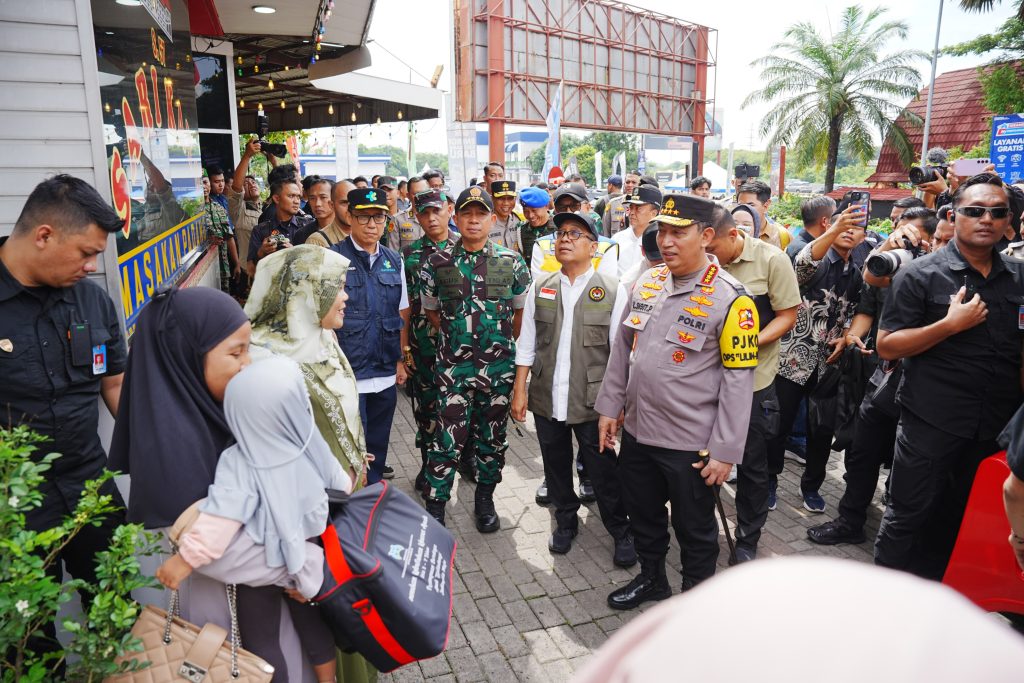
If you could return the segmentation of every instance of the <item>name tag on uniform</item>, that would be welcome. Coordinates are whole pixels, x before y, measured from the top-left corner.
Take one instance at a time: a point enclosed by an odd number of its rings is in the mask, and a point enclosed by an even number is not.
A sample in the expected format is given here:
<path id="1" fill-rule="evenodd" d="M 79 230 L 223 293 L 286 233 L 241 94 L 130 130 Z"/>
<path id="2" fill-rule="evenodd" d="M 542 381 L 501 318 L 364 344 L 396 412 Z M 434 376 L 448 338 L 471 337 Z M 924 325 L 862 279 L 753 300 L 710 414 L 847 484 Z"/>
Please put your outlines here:
<path id="1" fill-rule="evenodd" d="M 552 300 L 556 299 L 557 291 L 552 288 L 541 288 L 539 294 L 539 298 L 543 299 Z M 1024 307 L 1021 308 L 1024 310 Z"/>
<path id="2" fill-rule="evenodd" d="M 1024 305 L 1019 305 L 1018 310 L 1018 330 L 1024 330 Z"/>
<path id="3" fill-rule="evenodd" d="M 93 375 L 98 375 L 105 374 L 107 370 L 106 348 L 105 344 L 92 346 L 92 369 Z"/>

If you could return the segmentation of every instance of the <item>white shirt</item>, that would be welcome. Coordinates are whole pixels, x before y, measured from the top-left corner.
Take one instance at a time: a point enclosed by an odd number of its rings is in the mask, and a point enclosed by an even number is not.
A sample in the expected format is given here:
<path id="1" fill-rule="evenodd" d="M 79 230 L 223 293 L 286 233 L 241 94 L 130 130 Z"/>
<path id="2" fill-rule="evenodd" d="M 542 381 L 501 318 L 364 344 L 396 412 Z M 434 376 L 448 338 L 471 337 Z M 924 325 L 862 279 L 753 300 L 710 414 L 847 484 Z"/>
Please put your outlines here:
<path id="1" fill-rule="evenodd" d="M 380 392 L 396 384 L 396 375 L 364 379 L 356 379 L 358 393 L 363 394 Z M 401 296 L 399 304 L 399 312 L 409 309 L 409 305 L 406 279 L 404 273 L 404 263 L 399 257 L 398 264 L 401 281 Z M 379 245 L 373 253 L 369 253 L 369 262 L 371 269 L 382 254 Z M 357 251 L 367 252 L 353 238 L 352 243 Z"/>
<path id="2" fill-rule="evenodd" d="M 559 274 L 561 293 L 560 297 L 563 317 L 556 352 L 556 360 L 552 385 L 553 420 L 562 421 L 567 420 L 571 357 L 573 348 L 572 341 L 573 318 L 576 304 L 587 289 L 588 284 L 595 271 L 592 266 L 572 284 L 564 273 Z M 536 353 L 536 333 L 535 318 L 537 281 L 533 281 L 528 291 L 516 351 L 516 366 L 533 366 Z M 628 296 L 623 286 L 619 283 L 612 313 L 611 321 L 619 320 L 628 302 Z M 609 344 L 613 344 L 617 331 L 615 323 L 609 325 Z"/>
<path id="3" fill-rule="evenodd" d="M 628 228 L 620 231 L 613 235 L 611 239 L 619 245 L 618 268 L 617 276 L 621 278 L 633 266 L 639 262 L 643 256 L 641 249 L 641 238 L 636 236 L 632 228 Z"/>

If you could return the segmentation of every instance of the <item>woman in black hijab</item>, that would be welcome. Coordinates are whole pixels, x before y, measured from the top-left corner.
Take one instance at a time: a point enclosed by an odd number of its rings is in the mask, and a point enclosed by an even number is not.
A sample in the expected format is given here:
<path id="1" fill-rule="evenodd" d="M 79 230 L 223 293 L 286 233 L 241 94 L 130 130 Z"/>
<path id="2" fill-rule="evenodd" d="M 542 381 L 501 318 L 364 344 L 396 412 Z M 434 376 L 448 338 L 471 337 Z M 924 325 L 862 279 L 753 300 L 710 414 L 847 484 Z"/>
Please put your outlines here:
<path id="1" fill-rule="evenodd" d="M 228 381 L 249 364 L 250 322 L 238 303 L 225 293 L 212 288 L 198 287 L 161 292 L 142 310 L 132 342 L 110 451 L 109 468 L 131 476 L 127 519 L 159 532 L 171 526 L 184 509 L 208 494 L 221 452 L 234 441 L 223 412 L 222 401 Z M 289 677 L 285 654 L 294 663 L 301 662 L 301 648 L 289 618 L 270 624 L 264 615 L 288 611 L 271 609 L 285 597 L 279 589 L 238 586 L 238 614 L 245 647 L 275 666 L 275 681 L 302 680 L 302 673 Z M 223 584 L 195 573 L 179 589 L 181 617 L 200 626 L 210 621 L 228 629 L 231 625 Z"/>

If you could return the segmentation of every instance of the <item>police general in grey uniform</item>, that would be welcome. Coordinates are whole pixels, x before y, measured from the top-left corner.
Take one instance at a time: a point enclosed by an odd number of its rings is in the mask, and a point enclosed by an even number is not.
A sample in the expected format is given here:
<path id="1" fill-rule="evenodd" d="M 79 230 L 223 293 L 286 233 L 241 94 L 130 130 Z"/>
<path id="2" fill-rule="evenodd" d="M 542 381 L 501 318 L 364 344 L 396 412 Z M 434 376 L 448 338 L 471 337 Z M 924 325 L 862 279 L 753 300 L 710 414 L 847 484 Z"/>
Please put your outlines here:
<path id="1" fill-rule="evenodd" d="M 667 195 L 656 220 L 659 224 L 658 243 L 665 264 L 643 274 L 632 289 L 631 301 L 618 324 L 618 332 L 595 408 L 599 414 L 600 449 L 614 447 L 619 415 L 625 415 L 618 469 L 642 572 L 628 584 L 608 595 L 609 607 L 628 610 L 646 601 L 664 599 L 672 595 L 664 569 L 670 541 L 665 503 L 671 502 L 673 528 L 680 546 L 684 591 L 714 574 L 719 549 L 714 490 L 742 459 L 750 415 L 759 328 L 756 306 L 741 284 L 704 253 L 714 237 L 715 212 L 726 211 L 709 200 L 688 195 Z"/>

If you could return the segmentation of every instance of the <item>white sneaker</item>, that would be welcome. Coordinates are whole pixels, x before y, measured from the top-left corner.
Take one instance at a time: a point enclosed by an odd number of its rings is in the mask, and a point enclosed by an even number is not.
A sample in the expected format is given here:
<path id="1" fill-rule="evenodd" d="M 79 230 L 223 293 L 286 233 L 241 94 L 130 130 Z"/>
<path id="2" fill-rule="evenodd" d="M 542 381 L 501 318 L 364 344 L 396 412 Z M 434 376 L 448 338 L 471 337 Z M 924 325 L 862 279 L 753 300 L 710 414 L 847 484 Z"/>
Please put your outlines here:
<path id="1" fill-rule="evenodd" d="M 726 479 L 726 483 L 732 483 L 736 481 L 737 477 L 737 467 L 734 465 L 731 470 L 730 473 Z"/>

